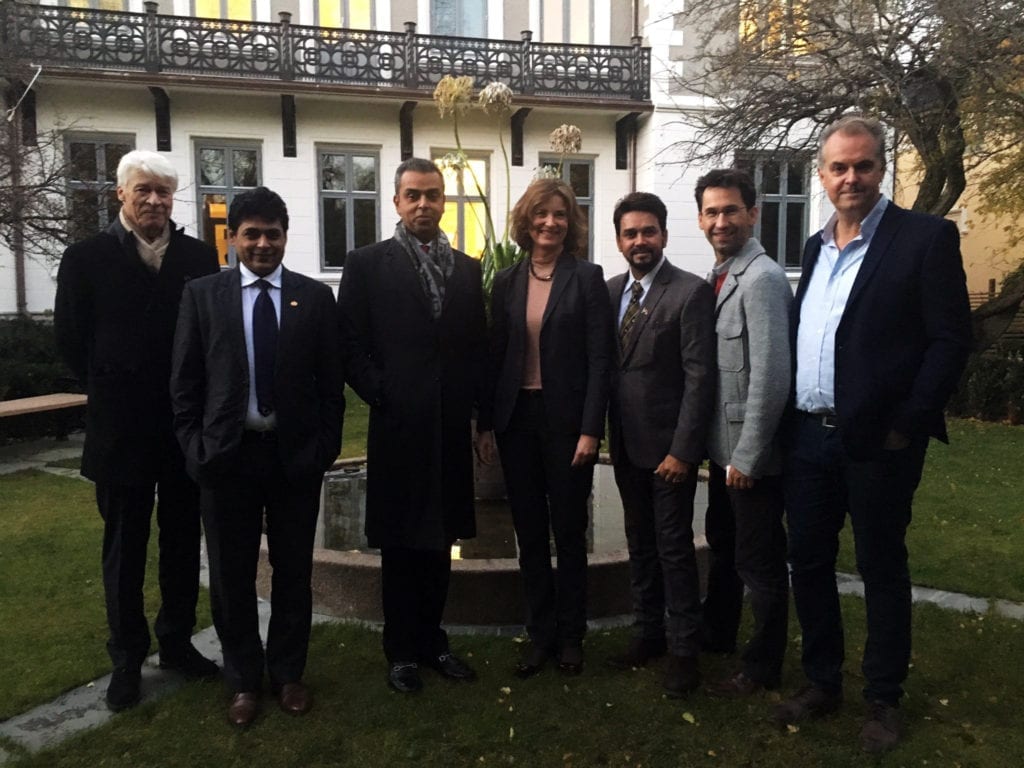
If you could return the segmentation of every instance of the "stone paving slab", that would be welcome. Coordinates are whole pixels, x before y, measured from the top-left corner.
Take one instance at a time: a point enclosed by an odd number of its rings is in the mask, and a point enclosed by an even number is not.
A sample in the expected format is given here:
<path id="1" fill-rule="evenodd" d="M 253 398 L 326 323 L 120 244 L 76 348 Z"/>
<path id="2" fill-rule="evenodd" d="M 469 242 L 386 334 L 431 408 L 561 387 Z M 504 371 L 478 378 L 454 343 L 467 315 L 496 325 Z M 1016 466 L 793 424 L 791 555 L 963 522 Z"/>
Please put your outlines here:
<path id="1" fill-rule="evenodd" d="M 82 452 L 84 441 L 84 433 L 73 433 L 67 440 L 57 440 L 53 438 L 46 438 L 30 441 L 13 443 L 0 446 L 0 474 L 6 474 L 29 469 L 38 469 L 74 477 L 80 477 L 77 471 L 64 468 L 45 467 L 46 463 L 80 457 Z"/>
<path id="2" fill-rule="evenodd" d="M 109 674 L 60 695 L 52 701 L 0 723 L 0 736 L 7 738 L 32 753 L 51 747 L 80 732 L 109 722 L 117 715 L 106 708 L 105 695 L 110 678 Z M 176 673 L 159 669 L 157 653 L 148 657 L 142 669 L 141 703 L 156 701 L 172 693 L 185 684 L 185 679 Z M 222 665 L 222 652 L 212 625 L 193 636 L 193 643 L 200 653 Z M 261 634 L 265 639 L 270 616 L 270 604 L 260 599 L 258 605 Z M 14 756 L 0 748 L 0 766 Z M 331 617 L 314 614 L 313 623 L 332 621 Z"/>

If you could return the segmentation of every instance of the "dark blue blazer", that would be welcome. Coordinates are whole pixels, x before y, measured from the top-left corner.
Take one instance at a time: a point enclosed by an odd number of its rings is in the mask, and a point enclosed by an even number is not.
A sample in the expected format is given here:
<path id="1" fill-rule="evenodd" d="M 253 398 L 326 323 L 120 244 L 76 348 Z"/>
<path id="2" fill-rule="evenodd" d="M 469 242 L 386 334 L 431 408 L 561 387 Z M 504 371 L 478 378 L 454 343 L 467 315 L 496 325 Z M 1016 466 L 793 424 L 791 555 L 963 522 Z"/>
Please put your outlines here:
<path id="1" fill-rule="evenodd" d="M 185 456 L 188 473 L 201 484 L 215 481 L 230 470 L 238 455 L 242 441 L 249 391 L 249 372 L 243 319 L 240 270 L 236 268 L 189 282 L 183 292 L 174 342 L 171 395 L 176 434 Z M 329 287 L 311 278 L 283 268 L 280 323 L 274 378 L 279 458 L 284 471 L 292 481 L 305 481 L 323 474 L 337 458 L 340 449 L 344 404 L 344 377 L 335 314 L 334 296 Z"/>
<path id="2" fill-rule="evenodd" d="M 971 345 L 970 311 L 956 225 L 944 219 L 903 209 L 890 202 L 882 217 L 857 276 L 836 333 L 835 354 L 835 383 L 836 409 L 844 445 L 851 458 L 866 459 L 878 455 L 891 428 L 907 436 L 931 436 L 948 442 L 943 410 L 962 373 Z M 809 239 L 803 252 L 801 277 L 791 311 L 791 339 L 795 365 L 796 343 L 801 305 L 822 244 L 820 232 Z"/>

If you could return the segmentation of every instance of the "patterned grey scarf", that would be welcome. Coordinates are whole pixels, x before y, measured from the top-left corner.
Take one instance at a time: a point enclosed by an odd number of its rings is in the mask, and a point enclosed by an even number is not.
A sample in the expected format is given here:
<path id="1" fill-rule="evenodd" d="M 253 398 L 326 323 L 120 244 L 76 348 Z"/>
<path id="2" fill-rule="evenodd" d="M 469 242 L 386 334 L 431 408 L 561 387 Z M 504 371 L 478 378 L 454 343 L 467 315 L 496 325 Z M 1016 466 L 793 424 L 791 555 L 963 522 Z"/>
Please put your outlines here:
<path id="1" fill-rule="evenodd" d="M 422 283 L 426 294 L 431 303 L 432 314 L 435 320 L 440 317 L 443 304 L 446 280 L 451 276 L 454 265 L 454 256 L 449 242 L 444 232 L 439 230 L 435 240 L 430 245 L 430 254 L 424 253 L 415 238 L 411 237 L 400 221 L 396 227 L 394 238 L 408 253 Z"/>

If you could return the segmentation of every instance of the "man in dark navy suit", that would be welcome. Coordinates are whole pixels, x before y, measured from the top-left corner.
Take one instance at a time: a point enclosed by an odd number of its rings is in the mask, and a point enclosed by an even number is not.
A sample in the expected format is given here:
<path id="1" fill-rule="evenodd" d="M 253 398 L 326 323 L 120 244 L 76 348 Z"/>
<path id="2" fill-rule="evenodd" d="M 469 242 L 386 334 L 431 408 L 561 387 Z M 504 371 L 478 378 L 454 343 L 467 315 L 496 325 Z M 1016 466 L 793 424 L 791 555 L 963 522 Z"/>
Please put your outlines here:
<path id="1" fill-rule="evenodd" d="M 802 274 L 791 313 L 791 339 L 795 365 L 795 405 L 785 476 L 792 591 L 803 634 L 802 665 L 810 684 L 775 709 L 777 722 L 786 724 L 835 712 L 842 701 L 843 628 L 835 578 L 838 535 L 849 513 L 856 546 L 857 567 L 864 581 L 868 631 L 862 665 L 867 715 L 860 735 L 863 749 L 879 753 L 896 745 L 902 733 L 898 707 L 908 669 L 911 644 L 911 591 L 905 535 L 930 436 L 947 441 L 943 410 L 964 368 L 971 341 L 969 308 L 956 228 L 951 222 L 899 208 L 879 192 L 885 169 L 885 129 L 874 119 L 851 114 L 830 125 L 823 133 L 818 159 L 819 176 L 836 213 L 805 247 Z"/>
<path id="2" fill-rule="evenodd" d="M 232 694 L 227 719 L 238 728 L 250 725 L 258 714 L 265 667 L 280 707 L 289 714 L 302 715 L 312 707 L 312 696 L 302 680 L 306 663 L 312 611 L 311 577 L 313 548 L 323 474 L 339 454 L 344 405 L 343 384 L 333 294 L 327 285 L 282 267 L 290 218 L 282 198 L 263 186 L 237 195 L 228 210 L 228 234 L 240 262 L 236 268 L 189 284 L 183 295 L 175 339 L 171 392 L 177 434 L 189 472 L 200 483 L 202 515 L 208 541 L 213 619 L 223 648 L 225 680 Z M 263 530 L 272 567 L 271 615 L 265 652 L 260 638 L 255 580 Z"/>

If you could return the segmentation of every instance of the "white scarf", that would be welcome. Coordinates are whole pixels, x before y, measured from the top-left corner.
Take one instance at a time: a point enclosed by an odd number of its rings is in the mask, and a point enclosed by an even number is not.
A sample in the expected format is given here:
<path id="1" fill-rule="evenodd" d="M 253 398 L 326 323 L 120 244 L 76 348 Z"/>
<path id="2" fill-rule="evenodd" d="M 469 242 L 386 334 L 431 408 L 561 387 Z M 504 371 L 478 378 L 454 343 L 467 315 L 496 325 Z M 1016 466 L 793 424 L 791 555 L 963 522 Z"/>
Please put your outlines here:
<path id="1" fill-rule="evenodd" d="M 163 257 L 169 244 L 170 236 L 170 226 L 166 224 L 160 236 L 151 243 L 147 241 L 140 231 L 125 218 L 123 206 L 119 214 L 119 218 L 122 225 L 126 230 L 134 234 L 136 241 L 137 252 L 142 261 L 154 272 L 159 272 Z"/>

